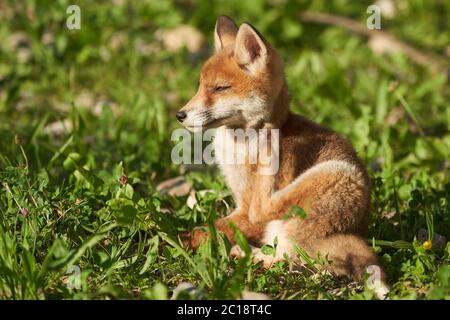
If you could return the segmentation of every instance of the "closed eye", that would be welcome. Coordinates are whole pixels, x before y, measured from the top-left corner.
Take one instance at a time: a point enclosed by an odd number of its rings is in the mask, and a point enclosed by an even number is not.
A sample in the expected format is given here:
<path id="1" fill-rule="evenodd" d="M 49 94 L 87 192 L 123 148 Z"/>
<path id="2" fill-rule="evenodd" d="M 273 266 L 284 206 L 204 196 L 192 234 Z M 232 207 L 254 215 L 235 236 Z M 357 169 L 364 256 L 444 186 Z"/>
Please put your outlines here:
<path id="1" fill-rule="evenodd" d="M 226 90 L 232 87 L 229 85 L 225 85 L 227 86 L 215 86 L 213 89 L 214 92 L 221 92 Z"/>

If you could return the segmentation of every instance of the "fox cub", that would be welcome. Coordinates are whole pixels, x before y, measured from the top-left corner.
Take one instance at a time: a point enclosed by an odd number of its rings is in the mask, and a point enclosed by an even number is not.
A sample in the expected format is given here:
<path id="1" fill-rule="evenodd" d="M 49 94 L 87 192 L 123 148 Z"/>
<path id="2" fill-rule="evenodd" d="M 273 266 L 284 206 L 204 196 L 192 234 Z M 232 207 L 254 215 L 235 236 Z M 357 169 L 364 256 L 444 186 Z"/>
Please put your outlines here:
<path id="1" fill-rule="evenodd" d="M 271 174 L 261 174 L 259 170 L 260 162 L 228 163 L 220 162 L 219 166 L 236 201 L 236 209 L 229 215 L 216 221 L 216 228 L 225 234 L 231 243 L 235 245 L 231 221 L 254 246 L 252 253 L 254 262 L 262 261 L 264 267 L 270 267 L 274 262 L 282 260 L 287 256 L 294 261 L 297 256 L 295 248 L 296 243 L 314 258 L 319 253 L 331 261 L 326 268 L 334 275 L 360 280 L 370 266 L 378 266 L 378 258 L 362 238 L 367 232 L 370 200 L 370 180 L 362 163 L 358 158 L 350 142 L 328 129 L 289 111 L 289 97 L 281 56 L 250 24 L 244 23 L 239 27 L 228 17 L 222 16 L 217 19 L 214 33 L 215 53 L 202 67 L 198 90 L 194 97 L 176 114 L 178 121 L 190 131 L 217 128 L 214 143 L 216 156 L 220 157 L 227 143 L 236 144 L 235 136 L 229 134 L 230 129 L 260 129 L 267 128 L 279 130 L 278 149 L 279 169 Z M 185 246 L 195 249 L 208 235 L 204 229 L 199 228 L 180 236 Z M 306 217 L 295 215 L 285 218 L 294 205 L 304 209 Z M 258 247 L 267 244 L 275 246 L 275 255 L 264 255 Z M 384 272 L 378 269 L 381 287 L 379 296 L 383 296 L 387 291 Z M 244 254 L 236 244 L 231 253 L 237 256 Z"/>

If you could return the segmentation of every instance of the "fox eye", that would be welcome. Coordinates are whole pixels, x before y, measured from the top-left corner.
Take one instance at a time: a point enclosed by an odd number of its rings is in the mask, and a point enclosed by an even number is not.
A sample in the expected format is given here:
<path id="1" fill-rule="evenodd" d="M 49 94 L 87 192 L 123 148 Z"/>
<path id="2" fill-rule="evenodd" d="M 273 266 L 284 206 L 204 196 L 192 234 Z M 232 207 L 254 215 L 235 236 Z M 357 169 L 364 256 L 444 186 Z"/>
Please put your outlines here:
<path id="1" fill-rule="evenodd" d="M 213 89 L 214 92 L 221 92 L 226 90 L 232 87 L 229 85 L 225 85 L 227 86 L 215 86 Z"/>

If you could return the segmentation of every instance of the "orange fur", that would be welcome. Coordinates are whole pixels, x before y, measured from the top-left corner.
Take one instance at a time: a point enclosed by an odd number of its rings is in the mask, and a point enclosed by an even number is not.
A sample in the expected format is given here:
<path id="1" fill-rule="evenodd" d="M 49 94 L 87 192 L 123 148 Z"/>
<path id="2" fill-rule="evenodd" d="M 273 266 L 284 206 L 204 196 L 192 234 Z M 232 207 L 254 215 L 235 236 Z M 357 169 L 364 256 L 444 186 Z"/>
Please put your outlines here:
<path id="1" fill-rule="evenodd" d="M 225 128 L 280 128 L 279 155 L 279 171 L 272 175 L 261 175 L 258 170 L 260 164 L 222 164 L 220 167 L 235 198 L 237 207 L 232 214 L 217 221 L 216 226 L 234 243 L 233 233 L 229 226 L 231 220 L 247 237 L 254 245 L 272 243 L 270 237 L 277 236 L 280 245 L 275 257 L 265 257 L 255 248 L 255 257 L 268 265 L 284 258 L 284 252 L 295 260 L 294 244 L 298 244 L 314 257 L 318 251 L 334 261 L 329 270 L 337 275 L 344 275 L 360 280 L 368 265 L 377 264 L 377 257 L 361 238 L 367 230 L 370 196 L 370 180 L 362 163 L 358 158 L 350 142 L 330 130 L 302 117 L 289 113 L 289 98 L 280 55 L 248 23 L 237 27 L 232 20 L 226 17 L 220 17 L 216 25 L 215 34 L 216 53 L 208 60 L 202 68 L 198 93 L 179 111 L 186 112 L 186 119 L 182 124 L 193 131 L 196 127 L 209 128 L 218 128 L 215 144 L 216 152 L 222 150 L 224 141 L 230 139 L 225 132 Z M 195 248 L 208 235 L 200 229 L 181 236 L 186 246 Z M 307 214 L 306 218 L 292 217 L 287 220 L 282 220 L 293 205 L 301 206 Z"/>

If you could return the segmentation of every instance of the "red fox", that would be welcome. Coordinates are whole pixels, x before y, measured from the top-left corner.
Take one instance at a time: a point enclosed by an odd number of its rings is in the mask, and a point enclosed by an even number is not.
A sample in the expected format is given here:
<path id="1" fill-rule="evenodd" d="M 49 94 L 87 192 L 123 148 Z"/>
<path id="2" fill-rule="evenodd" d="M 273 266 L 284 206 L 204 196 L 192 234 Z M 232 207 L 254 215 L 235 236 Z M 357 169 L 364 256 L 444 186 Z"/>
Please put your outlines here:
<path id="1" fill-rule="evenodd" d="M 325 256 L 332 262 L 326 268 L 334 275 L 360 280 L 370 267 L 378 265 L 378 258 L 362 238 L 367 233 L 370 198 L 370 179 L 350 142 L 332 131 L 289 111 L 289 98 L 282 58 L 252 25 L 244 23 L 238 27 L 228 16 L 222 16 L 217 19 L 214 34 L 215 54 L 202 66 L 198 90 L 194 97 L 175 115 L 183 126 L 192 131 L 203 129 L 217 128 L 214 144 L 215 151 L 219 155 L 227 142 L 236 143 L 233 136 L 227 135 L 227 129 L 279 129 L 279 168 L 276 173 L 263 175 L 257 170 L 261 163 L 220 164 L 220 168 L 236 202 L 236 208 L 229 216 L 216 220 L 216 228 L 227 236 L 230 242 L 234 244 L 234 233 L 230 221 L 246 236 L 250 243 L 258 246 L 275 244 L 275 255 L 264 255 L 258 247 L 253 247 L 253 261 L 262 261 L 265 268 L 285 258 L 296 259 L 295 245 L 299 244 L 311 257 Z M 209 235 L 203 229 L 197 228 L 181 235 L 182 243 L 189 248 L 196 248 Z M 384 272 L 379 269 L 380 275 L 379 297 L 383 297 L 387 291 Z M 294 205 L 304 209 L 306 217 L 292 216 L 285 218 Z M 243 254 L 239 247 L 234 246 L 231 253 L 238 256 Z"/>

